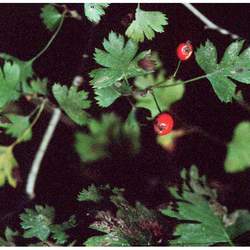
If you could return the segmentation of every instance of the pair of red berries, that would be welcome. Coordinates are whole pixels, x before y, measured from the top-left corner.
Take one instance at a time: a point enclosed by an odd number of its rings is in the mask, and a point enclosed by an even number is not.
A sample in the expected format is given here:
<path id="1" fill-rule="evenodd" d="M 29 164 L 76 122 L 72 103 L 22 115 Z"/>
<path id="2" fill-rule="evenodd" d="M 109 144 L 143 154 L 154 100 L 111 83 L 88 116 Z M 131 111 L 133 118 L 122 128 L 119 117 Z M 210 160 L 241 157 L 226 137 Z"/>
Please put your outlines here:
<path id="1" fill-rule="evenodd" d="M 172 116 L 168 113 L 164 112 L 165 113 L 160 113 L 155 119 L 154 125 L 154 129 L 157 134 L 161 136 L 168 134 L 171 132 L 174 126 L 174 121 Z M 193 48 L 190 41 L 187 41 L 187 42 L 179 44 L 176 51 L 178 59 L 182 61 L 188 60 L 191 56 L 193 52 Z"/>

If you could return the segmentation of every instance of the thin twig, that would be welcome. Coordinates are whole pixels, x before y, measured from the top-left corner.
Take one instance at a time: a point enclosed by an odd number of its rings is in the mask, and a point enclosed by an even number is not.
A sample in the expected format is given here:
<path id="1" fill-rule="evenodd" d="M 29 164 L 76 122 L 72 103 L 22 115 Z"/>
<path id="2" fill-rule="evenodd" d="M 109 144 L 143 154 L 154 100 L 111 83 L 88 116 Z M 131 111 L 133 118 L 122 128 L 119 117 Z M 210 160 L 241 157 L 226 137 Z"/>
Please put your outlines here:
<path id="1" fill-rule="evenodd" d="M 29 173 L 26 185 L 26 192 L 30 199 L 32 199 L 36 196 L 34 191 L 38 173 L 40 168 L 41 163 L 48 146 L 50 141 L 59 122 L 60 121 L 61 111 L 59 108 L 55 108 L 52 115 L 49 123 L 38 150 L 33 161 L 30 172 Z"/>
<path id="2" fill-rule="evenodd" d="M 217 25 L 213 22 L 210 20 L 203 14 L 191 4 L 189 3 L 182 3 L 185 7 L 201 20 L 205 25 L 205 29 L 211 29 L 216 31 L 222 34 L 223 35 L 230 35 L 232 39 L 239 39 L 240 37 L 240 36 L 231 32 L 230 31 L 223 28 Z"/>

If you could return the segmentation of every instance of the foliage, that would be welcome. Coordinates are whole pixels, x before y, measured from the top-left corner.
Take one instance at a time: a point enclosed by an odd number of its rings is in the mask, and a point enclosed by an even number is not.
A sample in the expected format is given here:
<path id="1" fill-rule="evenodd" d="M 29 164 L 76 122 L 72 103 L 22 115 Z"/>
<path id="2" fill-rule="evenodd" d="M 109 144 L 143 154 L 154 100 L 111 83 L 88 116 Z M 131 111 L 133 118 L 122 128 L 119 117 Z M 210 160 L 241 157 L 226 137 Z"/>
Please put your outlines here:
<path id="1" fill-rule="evenodd" d="M 143 42 L 145 38 L 145 37 L 150 40 L 152 40 L 155 36 L 155 32 L 159 32 L 160 33 L 164 32 L 164 26 L 168 24 L 166 15 L 161 12 L 157 11 L 144 11 L 138 6 L 136 10 L 135 19 L 126 30 L 126 35 L 130 38 L 137 42 Z"/>
<path id="2" fill-rule="evenodd" d="M 47 29 L 49 29 L 51 31 L 55 30 L 59 24 L 62 18 L 62 14 L 58 11 L 56 7 L 50 4 L 47 4 L 42 8 L 40 16 L 43 22 Z"/>
<path id="3" fill-rule="evenodd" d="M 54 84 L 52 90 L 53 94 L 60 106 L 73 121 L 79 125 L 84 125 L 87 123 L 88 115 L 83 109 L 86 109 L 90 107 L 90 101 L 86 99 L 88 98 L 88 93 L 83 90 L 79 91 L 77 91 L 77 87 L 73 86 L 71 86 L 69 90 L 66 85 L 62 86 L 59 84 Z"/>
<path id="4" fill-rule="evenodd" d="M 25 141 L 30 140 L 32 136 L 32 130 L 28 128 L 30 127 L 29 116 L 24 116 L 13 114 L 8 114 L 4 116 L 6 116 L 10 122 L 11 123 L 0 123 L 0 127 L 5 129 L 5 133 L 15 138 L 19 138 L 20 137 L 25 133 L 25 135 L 22 140 Z M 25 131 L 28 130 L 28 132 Z"/>
<path id="5" fill-rule="evenodd" d="M 156 76 L 156 77 L 152 74 L 150 74 L 136 78 L 135 83 L 139 90 L 144 90 L 153 85 L 153 84 L 157 84 L 161 83 L 160 86 L 165 86 L 174 84 L 178 85 L 171 87 L 155 88 L 153 91 L 156 97 L 160 107 L 163 110 L 168 110 L 173 103 L 181 99 L 184 93 L 184 87 L 181 83 L 181 80 L 176 81 L 176 80 L 172 78 L 168 79 L 166 77 L 164 71 L 160 71 Z M 135 96 L 136 100 L 136 106 L 150 110 L 152 117 L 155 117 L 159 112 L 153 97 L 150 90 L 145 93 L 141 94 Z"/>
<path id="6" fill-rule="evenodd" d="M 128 117 L 127 121 L 123 124 L 120 118 L 113 113 L 103 114 L 100 121 L 94 120 L 96 119 L 91 119 L 87 125 L 90 133 L 89 134 L 80 132 L 77 132 L 75 136 L 76 141 L 75 143 L 75 147 L 83 162 L 89 162 L 93 161 L 100 160 L 110 155 L 109 147 L 114 144 L 118 145 L 118 144 L 122 145 L 122 143 L 129 145 L 131 153 L 136 153 L 139 148 L 139 140 L 140 130 L 135 118 L 134 111 L 132 111 Z"/>
<path id="7" fill-rule="evenodd" d="M 250 122 L 245 121 L 238 124 L 234 131 L 234 134 L 232 140 L 227 146 L 228 151 L 227 154 L 225 161 L 225 170 L 232 173 L 235 172 L 239 172 L 244 170 L 250 167 L 250 143 L 249 145 L 250 139 Z"/>
<path id="8" fill-rule="evenodd" d="M 227 48 L 220 63 L 217 63 L 217 51 L 213 43 L 208 40 L 205 44 L 200 46 L 197 50 L 195 54 L 196 56 L 196 60 L 200 67 L 204 70 L 207 75 L 207 77 L 211 84 L 218 98 L 223 102 L 230 102 L 235 94 L 236 86 L 233 81 L 229 79 L 229 77 L 242 83 L 250 84 L 250 76 L 249 72 L 250 68 L 250 48 L 245 49 L 244 51 L 240 53 L 242 49 L 244 41 L 236 41 L 230 44 Z"/>
<path id="9" fill-rule="evenodd" d="M 20 70 L 19 66 L 15 63 L 5 62 L 2 69 L 0 71 L 0 108 L 2 108 L 8 104 L 12 101 L 14 101 L 18 99 L 20 95 L 19 93 L 20 89 Z"/>
<path id="10" fill-rule="evenodd" d="M 217 196 L 216 191 L 212 189 L 207 185 L 205 176 L 199 176 L 197 168 L 193 166 L 188 173 L 185 169 L 180 173 L 183 181 L 182 188 L 178 189 L 172 186 L 169 190 L 172 195 L 176 200 L 177 209 L 172 206 L 162 210 L 163 214 L 170 217 L 176 218 L 179 222 L 175 230 L 174 234 L 177 238 L 170 241 L 170 245 L 185 246 L 205 246 L 214 245 L 219 243 L 223 243 L 227 245 L 233 245 L 232 241 L 237 234 L 232 233 L 237 227 L 237 223 L 242 220 L 241 216 L 244 216 L 248 221 L 250 213 L 246 212 L 243 213 L 238 211 L 228 216 L 226 207 L 222 206 L 217 200 Z M 242 226 L 240 233 L 244 233 L 244 230 L 248 231 L 250 227 L 246 227 Z"/>
<path id="11" fill-rule="evenodd" d="M 13 148 L 10 146 L 0 146 L 0 186 L 3 186 L 7 180 L 10 186 L 11 185 L 12 187 L 16 187 L 16 181 L 14 177 L 13 176 L 13 169 L 18 165 L 16 160 L 13 154 Z"/>
<path id="12" fill-rule="evenodd" d="M 146 73 L 143 69 L 138 66 L 138 61 L 139 61 L 149 55 L 150 51 L 145 51 L 140 53 L 136 56 L 138 49 L 138 44 L 130 39 L 125 43 L 125 38 L 121 35 L 119 35 L 111 31 L 109 35 L 108 39 L 104 39 L 103 44 L 105 50 L 95 49 L 94 57 L 95 61 L 103 67 L 101 68 L 95 69 L 90 72 L 90 75 L 92 79 L 91 82 L 94 88 L 96 96 L 96 100 L 101 107 L 106 107 L 113 103 L 124 91 L 128 93 L 128 79 L 134 77 L 145 74 Z"/>
<path id="13" fill-rule="evenodd" d="M 27 80 L 33 76 L 34 75 L 33 66 L 33 62 L 32 60 L 24 61 L 17 58 L 11 55 L 4 53 L 0 53 L 0 59 L 1 57 L 4 61 L 5 59 L 5 63 L 9 61 L 10 63 L 11 61 L 12 65 L 18 65 L 19 69 L 15 66 L 16 75 L 19 75 L 18 82 L 20 82 L 16 84 L 22 84 L 22 88 L 27 84 Z M 21 87 L 19 86 L 17 86 L 17 90 L 21 89 Z M 12 73 L 13 75 L 13 72 Z M 16 77 L 17 79 L 17 76 Z"/>
<path id="14" fill-rule="evenodd" d="M 79 200 L 77 201 L 87 201 L 100 202 L 102 199 L 103 198 L 99 191 L 94 184 L 93 184 L 89 186 L 88 189 L 83 188 L 81 192 L 79 194 L 77 199 Z"/>
<path id="15" fill-rule="evenodd" d="M 25 230 L 23 236 L 25 238 L 31 238 L 35 237 L 42 241 L 47 241 L 49 237 L 52 237 L 55 241 L 56 244 L 65 244 L 68 240 L 68 236 L 65 231 L 75 226 L 75 219 L 73 215 L 68 221 L 61 224 L 54 224 L 55 211 L 53 207 L 36 205 L 34 209 L 25 209 L 25 213 L 20 214 L 21 223 L 21 227 Z"/>
<path id="16" fill-rule="evenodd" d="M 98 236 L 93 236 L 87 239 L 84 243 L 87 246 L 136 246 L 134 245 L 144 246 L 155 245 L 162 235 L 162 227 L 157 218 L 156 213 L 152 210 L 150 210 L 140 203 L 136 201 L 135 206 L 131 206 L 125 198 L 123 197 L 123 189 L 113 188 L 109 197 L 110 201 L 116 206 L 117 210 L 116 215 L 114 215 L 109 211 L 98 211 L 96 217 L 96 221 L 90 225 L 90 228 L 98 231 L 105 234 Z M 108 186 L 104 189 L 107 190 Z"/>
<path id="17" fill-rule="evenodd" d="M 47 83 L 48 85 L 48 80 L 47 78 L 39 79 L 41 78 L 37 78 L 35 79 L 31 79 L 30 83 L 28 85 L 27 83 L 23 85 L 23 91 L 25 94 L 34 95 L 39 95 L 46 96 L 48 94 Z"/>
<path id="18" fill-rule="evenodd" d="M 90 21 L 97 24 L 98 23 L 100 22 L 101 18 L 105 13 L 105 9 L 110 5 L 107 3 L 84 3 L 84 11 L 85 15 L 89 21 Z"/>

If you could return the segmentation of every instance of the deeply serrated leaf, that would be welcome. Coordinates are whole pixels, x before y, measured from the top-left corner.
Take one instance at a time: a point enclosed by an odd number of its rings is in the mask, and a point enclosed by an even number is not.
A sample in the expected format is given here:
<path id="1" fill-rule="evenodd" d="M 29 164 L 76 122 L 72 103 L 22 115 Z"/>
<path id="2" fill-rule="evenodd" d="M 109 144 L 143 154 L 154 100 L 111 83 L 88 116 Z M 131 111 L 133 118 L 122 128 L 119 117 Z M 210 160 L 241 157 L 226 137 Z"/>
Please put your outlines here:
<path id="1" fill-rule="evenodd" d="M 78 201 L 87 201 L 100 202 L 102 199 L 103 198 L 100 192 L 97 187 L 93 184 L 91 185 L 86 189 L 83 188 L 81 192 L 79 193 L 78 198 L 77 196 Z"/>
<path id="2" fill-rule="evenodd" d="M 204 70 L 207 75 L 207 77 L 211 84 L 215 92 L 219 99 L 223 102 L 230 102 L 235 94 L 236 86 L 229 78 L 248 84 L 250 83 L 250 50 L 249 48 L 240 53 L 243 46 L 243 41 L 236 41 L 230 44 L 226 50 L 220 63 L 217 63 L 217 52 L 215 47 L 210 41 L 206 41 L 205 45 L 201 45 L 197 50 L 195 54 L 196 56 L 196 60 L 200 67 Z"/>
<path id="3" fill-rule="evenodd" d="M 86 111 L 83 110 L 86 109 L 90 107 L 90 101 L 86 99 L 88 98 L 88 93 L 83 90 L 79 91 L 78 92 L 76 86 L 71 86 L 69 90 L 66 85 L 62 86 L 59 84 L 54 84 L 52 90 L 53 94 L 60 106 L 72 120 L 76 123 L 80 125 L 82 125 L 86 124 L 88 119 L 88 115 Z"/>
<path id="4" fill-rule="evenodd" d="M 95 97 L 99 106 L 102 107 L 107 107 L 111 105 L 115 100 L 121 96 L 121 94 L 112 87 L 106 87 L 101 89 L 95 88 L 94 91 L 96 96 Z"/>
<path id="5" fill-rule="evenodd" d="M 18 166 L 18 164 L 13 154 L 12 149 L 13 151 L 12 147 L 0 146 L 0 186 L 3 186 L 7 180 L 10 186 L 11 185 L 12 187 L 16 187 L 16 181 L 14 177 L 13 176 L 13 169 Z"/>
<path id="6" fill-rule="evenodd" d="M 84 13 L 88 20 L 94 23 L 99 23 L 101 19 L 101 18 L 105 13 L 105 9 L 110 5 L 107 3 L 84 3 Z"/>
<path id="7" fill-rule="evenodd" d="M 40 16 L 41 17 L 43 22 L 47 28 L 51 31 L 55 30 L 59 24 L 61 20 L 62 16 L 62 14 L 58 11 L 56 7 L 50 4 L 47 4 L 42 8 Z"/>
<path id="8" fill-rule="evenodd" d="M 115 83 L 124 79 L 128 79 L 134 77 L 145 74 L 144 70 L 138 66 L 138 61 L 144 58 L 150 52 L 143 52 L 136 56 L 138 49 L 138 44 L 131 40 L 125 41 L 124 37 L 115 33 L 113 31 L 109 33 L 109 38 L 104 40 L 103 45 L 105 50 L 96 49 L 94 55 L 95 61 L 103 67 L 91 71 L 90 74 L 91 78 L 94 78 L 91 81 L 95 88 L 103 88 L 111 86 L 115 84 Z"/>
<path id="9" fill-rule="evenodd" d="M 225 161 L 225 170 L 232 173 L 235 172 L 239 172 L 244 170 L 250 167 L 250 122 L 245 121 L 238 124 L 234 131 L 234 134 L 232 140 L 227 146 L 227 153 Z"/>
<path id="10" fill-rule="evenodd" d="M 30 127 L 29 116 L 24 116 L 13 114 L 8 114 L 5 116 L 9 119 L 10 123 L 0 123 L 0 127 L 5 129 L 6 134 L 7 134 L 15 138 L 18 138 L 22 136 L 22 141 L 26 141 L 31 139 L 32 135 L 32 131 L 30 128 L 28 131 L 29 125 Z M 25 136 L 23 136 L 24 134 L 25 132 Z"/>
<path id="11" fill-rule="evenodd" d="M 126 30 L 126 35 L 132 39 L 137 42 L 143 42 L 145 38 L 145 36 L 148 40 L 152 40 L 155 36 L 155 32 L 157 32 L 162 33 L 164 30 L 164 26 L 168 24 L 166 15 L 161 12 L 157 11 L 144 11 L 138 7 L 136 10 L 135 19 Z"/>
<path id="12" fill-rule="evenodd" d="M 43 206 L 36 205 L 34 209 L 25 209 L 25 213 L 20 214 L 21 223 L 20 223 L 22 227 L 25 231 L 23 236 L 26 238 L 31 238 L 35 237 L 41 240 L 41 241 L 45 241 L 48 239 L 50 232 L 50 226 L 53 222 L 54 218 L 54 209 L 51 207 L 47 206 L 43 207 Z"/>
<path id="13" fill-rule="evenodd" d="M 213 245 L 218 243 L 231 244 L 231 240 L 229 234 L 223 221 L 223 219 L 226 214 L 222 209 L 223 208 L 216 200 L 216 196 L 213 190 L 208 187 L 204 178 L 199 176 L 197 169 L 198 168 L 192 167 L 188 175 L 186 171 L 183 171 L 181 175 L 183 179 L 183 186 L 178 190 L 175 188 L 170 189 L 171 195 L 176 198 L 177 210 L 171 207 L 162 210 L 162 213 L 170 217 L 177 218 L 179 222 L 174 232 L 175 239 L 170 241 L 171 245 L 184 246 L 206 246 Z"/>

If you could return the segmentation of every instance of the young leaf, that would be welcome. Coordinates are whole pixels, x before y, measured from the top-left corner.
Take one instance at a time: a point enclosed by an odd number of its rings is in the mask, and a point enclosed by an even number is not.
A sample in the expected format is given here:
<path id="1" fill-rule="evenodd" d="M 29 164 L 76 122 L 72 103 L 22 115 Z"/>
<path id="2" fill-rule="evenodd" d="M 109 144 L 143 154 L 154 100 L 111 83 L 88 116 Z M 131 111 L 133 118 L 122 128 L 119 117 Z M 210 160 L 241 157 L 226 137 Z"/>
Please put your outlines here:
<path id="1" fill-rule="evenodd" d="M 0 71 L 0 108 L 2 108 L 10 102 L 18 99 L 20 95 L 20 70 L 19 66 L 15 63 L 11 64 L 10 62 L 5 62 L 3 67 Z"/>
<path id="2" fill-rule="evenodd" d="M 250 73 L 249 75 L 250 67 L 250 48 L 248 48 L 241 53 L 240 52 L 242 48 L 244 41 L 236 41 L 230 44 L 226 50 L 220 63 L 217 63 L 217 52 L 215 46 L 208 40 L 205 44 L 200 46 L 195 53 L 197 62 L 207 75 L 207 77 L 211 84 L 218 98 L 223 102 L 231 102 L 235 94 L 236 86 L 230 78 L 231 78 L 240 82 L 248 84 L 250 83 Z"/>
<path id="3" fill-rule="evenodd" d="M 137 42 L 143 42 L 145 38 L 145 35 L 148 40 L 152 40 L 155 36 L 155 32 L 159 32 L 160 33 L 164 32 L 164 26 L 168 24 L 166 15 L 161 12 L 157 11 L 144 11 L 138 7 L 137 6 L 135 17 L 135 19 L 130 25 L 126 31 L 126 35 L 130 38 Z"/>
<path id="4" fill-rule="evenodd" d="M 79 91 L 78 92 L 76 86 L 71 86 L 69 90 L 66 85 L 62 86 L 59 84 L 54 84 L 52 90 L 53 94 L 60 106 L 72 120 L 76 123 L 80 125 L 85 125 L 87 122 L 88 118 L 88 114 L 82 109 L 86 109 L 90 107 L 90 102 L 91 101 L 87 100 L 88 94 L 83 90 Z"/>
<path id="5" fill-rule="evenodd" d="M 102 196 L 100 192 L 93 183 L 92 185 L 87 188 L 89 189 L 84 189 L 79 193 L 78 198 L 77 196 L 78 201 L 92 201 L 97 203 L 101 201 L 103 197 Z"/>
<path id="6" fill-rule="evenodd" d="M 123 36 L 117 34 L 112 31 L 109 34 L 109 38 L 104 40 L 103 45 L 106 50 L 95 49 L 94 57 L 95 61 L 103 67 L 91 71 L 89 75 L 93 78 L 91 82 L 95 88 L 103 88 L 111 86 L 115 84 L 115 83 L 124 79 L 128 79 L 134 77 L 145 74 L 145 71 L 138 66 L 138 61 L 142 59 L 151 52 L 147 51 L 143 52 L 136 56 L 138 49 L 138 44 L 132 40 L 128 40 L 125 44 L 125 40 Z"/>
<path id="7" fill-rule="evenodd" d="M 23 141 L 26 141 L 31 139 L 32 135 L 32 130 L 30 129 L 28 130 L 29 126 L 30 126 L 29 117 L 30 116 L 24 116 L 13 114 L 8 114 L 5 116 L 9 119 L 10 123 L 0 123 L 0 127 L 5 129 L 6 134 L 7 134 L 15 138 L 18 138 L 22 136 L 27 129 L 28 131 L 29 132 L 26 132 L 24 138 L 23 136 Z"/>
<path id="8" fill-rule="evenodd" d="M 55 30 L 58 26 L 61 20 L 62 16 L 62 15 L 54 6 L 50 4 L 46 4 L 42 9 L 41 11 L 41 15 L 40 16 L 43 22 L 47 28 L 51 31 Z"/>
<path id="9" fill-rule="evenodd" d="M 225 161 L 225 169 L 226 171 L 231 173 L 238 172 L 242 171 L 250 167 L 250 153 L 249 155 L 250 149 L 250 122 L 245 121 L 240 123 L 239 123 L 235 129 L 232 141 L 228 144 L 227 149 L 228 149 Z"/>
<path id="10" fill-rule="evenodd" d="M 94 23 L 99 23 L 101 19 L 101 15 L 102 17 L 105 13 L 105 9 L 110 5 L 107 3 L 84 3 L 84 11 L 85 15 L 89 21 L 90 21 Z"/>
<path id="11" fill-rule="evenodd" d="M 45 207 L 37 205 L 36 204 L 35 209 L 25 209 L 25 213 L 20 214 L 20 218 L 22 222 L 20 223 L 22 227 L 25 231 L 23 236 L 25 237 L 23 238 L 31 238 L 35 237 L 41 240 L 41 241 L 45 241 L 48 239 L 50 232 L 50 226 L 53 222 L 54 218 L 54 212 L 55 214 L 54 208 L 50 207 L 46 205 Z"/>
<path id="12" fill-rule="evenodd" d="M 206 182 L 206 178 L 199 176 L 197 168 L 193 166 L 190 170 L 189 176 L 185 169 L 182 171 L 181 176 L 183 180 L 182 188 L 178 189 L 173 187 L 169 189 L 172 195 L 176 200 L 177 208 L 169 207 L 167 209 L 163 209 L 162 212 L 164 215 L 178 219 L 179 223 L 176 228 L 174 234 L 177 238 L 170 241 L 171 245 L 180 246 L 207 246 L 222 243 L 228 245 L 232 245 L 231 235 L 227 228 L 228 224 L 236 224 L 230 221 L 231 217 L 227 215 L 227 209 L 216 201 L 217 196 L 215 191 L 208 187 Z"/>
<path id="13" fill-rule="evenodd" d="M 184 93 L 184 87 L 181 83 L 179 85 L 171 87 L 161 88 L 154 88 L 153 90 L 158 102 L 161 109 L 165 110 L 169 109 L 171 105 L 182 98 Z M 155 84 L 162 82 L 161 86 L 173 85 L 171 84 L 180 83 L 182 82 L 180 80 L 176 81 L 173 79 L 166 79 L 164 71 L 160 71 L 156 78 L 155 78 L 153 74 L 149 74 L 145 76 L 138 77 L 135 81 L 135 85 L 141 90 L 143 90 L 152 85 Z M 149 91 L 144 95 L 137 95 L 135 96 L 136 100 L 136 106 L 150 110 L 152 118 L 153 117 L 155 117 L 159 112 L 157 108 L 156 104 L 152 95 Z"/>
<path id="14" fill-rule="evenodd" d="M 12 187 L 16 187 L 16 181 L 12 173 L 14 168 L 17 167 L 18 164 L 15 158 L 14 157 L 12 150 L 13 150 L 12 147 L 0 146 L 0 186 L 3 186 L 7 180 L 10 186 L 11 185 Z"/>

